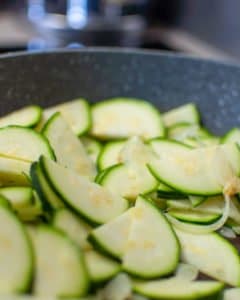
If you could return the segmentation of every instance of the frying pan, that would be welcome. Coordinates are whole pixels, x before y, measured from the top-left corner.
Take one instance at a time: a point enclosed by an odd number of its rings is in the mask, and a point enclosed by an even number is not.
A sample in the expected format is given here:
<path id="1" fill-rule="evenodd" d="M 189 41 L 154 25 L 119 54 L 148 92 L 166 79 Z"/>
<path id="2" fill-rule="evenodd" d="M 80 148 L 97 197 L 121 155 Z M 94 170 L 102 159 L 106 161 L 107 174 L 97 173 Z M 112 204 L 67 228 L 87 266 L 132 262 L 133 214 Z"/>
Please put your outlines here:
<path id="1" fill-rule="evenodd" d="M 142 98 L 151 101 L 162 111 L 190 101 L 196 102 L 202 113 L 204 123 L 214 134 L 222 134 L 232 127 L 240 124 L 240 68 L 237 66 L 178 55 L 159 52 L 137 50 L 101 49 L 90 48 L 81 50 L 69 50 L 51 51 L 43 53 L 24 53 L 3 55 L 0 59 L 0 115 L 25 105 L 35 103 L 45 106 L 72 99 L 81 96 L 93 102 L 106 98 L 117 96 L 122 96 Z"/>
<path id="2" fill-rule="evenodd" d="M 8 54 L 0 57 L 0 116 L 28 104 L 39 104 L 45 107 L 49 106 L 78 97 L 83 97 L 93 102 L 112 97 L 121 96 L 141 98 L 148 100 L 157 106 L 162 112 L 171 108 L 191 101 L 197 104 L 202 114 L 203 123 L 215 134 L 223 134 L 232 127 L 240 125 L 240 67 L 235 65 L 199 59 L 182 55 L 171 54 L 157 51 L 127 50 L 100 48 L 87 48 L 80 50 L 66 50 L 50 51 L 42 53 L 30 53 Z M 234 243 L 240 250 L 240 238 L 234 239 Z"/>

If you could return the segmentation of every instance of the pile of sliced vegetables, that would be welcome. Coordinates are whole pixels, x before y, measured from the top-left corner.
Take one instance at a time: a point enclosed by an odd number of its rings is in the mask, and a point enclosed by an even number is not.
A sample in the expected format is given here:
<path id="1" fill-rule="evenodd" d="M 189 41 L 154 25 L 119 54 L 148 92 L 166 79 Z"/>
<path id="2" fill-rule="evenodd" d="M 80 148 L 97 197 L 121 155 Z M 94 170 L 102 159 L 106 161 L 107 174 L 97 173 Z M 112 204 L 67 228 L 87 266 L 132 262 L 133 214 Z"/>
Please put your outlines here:
<path id="1" fill-rule="evenodd" d="M 148 102 L 136 99 L 118 98 L 99 102 L 91 106 L 82 98 L 45 109 L 35 106 L 26 107 L 0 118 L 0 299 L 59 299 L 136 300 L 157 299 L 161 300 L 216 299 L 232 300 L 240 299 L 240 255 L 234 244 L 240 232 L 240 150 L 240 129 L 235 128 L 222 137 L 215 136 L 201 125 L 199 112 L 193 103 L 189 103 L 162 114 Z"/>

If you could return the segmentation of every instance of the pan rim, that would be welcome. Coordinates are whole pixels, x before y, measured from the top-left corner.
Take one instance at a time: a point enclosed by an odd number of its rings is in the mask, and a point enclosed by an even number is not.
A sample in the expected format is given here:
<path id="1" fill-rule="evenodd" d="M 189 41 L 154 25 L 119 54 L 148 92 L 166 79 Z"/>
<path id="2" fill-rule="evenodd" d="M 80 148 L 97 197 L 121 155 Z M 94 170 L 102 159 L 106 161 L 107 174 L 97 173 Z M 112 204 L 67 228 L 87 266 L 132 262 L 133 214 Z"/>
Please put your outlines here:
<path id="1" fill-rule="evenodd" d="M 2 54 L 0 54 L 0 60 L 9 59 L 19 57 L 37 56 L 54 55 L 66 54 L 77 53 L 81 54 L 93 53 L 99 54 L 100 53 L 105 54 L 109 53 L 119 55 L 128 55 L 143 56 L 145 55 L 151 57 L 160 57 L 165 58 L 163 57 L 179 60 L 199 62 L 220 66 L 229 67 L 236 69 L 240 69 L 240 62 L 236 60 L 232 59 L 223 60 L 211 58 L 203 58 L 196 55 L 177 52 L 173 52 L 164 50 L 144 49 L 132 48 L 110 47 L 82 47 L 84 48 L 71 49 L 67 48 L 47 49 L 43 50 L 25 51 L 10 52 Z"/>

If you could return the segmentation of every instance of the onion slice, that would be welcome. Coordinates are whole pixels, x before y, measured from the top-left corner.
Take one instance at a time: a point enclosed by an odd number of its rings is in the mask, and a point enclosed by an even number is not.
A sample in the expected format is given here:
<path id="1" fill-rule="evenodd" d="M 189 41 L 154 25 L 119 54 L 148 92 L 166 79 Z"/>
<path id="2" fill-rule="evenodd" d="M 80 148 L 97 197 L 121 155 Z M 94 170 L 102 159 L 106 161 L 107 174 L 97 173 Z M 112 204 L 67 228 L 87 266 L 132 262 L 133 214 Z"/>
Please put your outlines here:
<path id="1" fill-rule="evenodd" d="M 190 264 L 182 263 L 180 263 L 174 275 L 180 279 L 190 281 L 196 280 L 198 276 L 199 271 L 197 267 Z"/>
<path id="2" fill-rule="evenodd" d="M 233 229 L 225 226 L 221 228 L 219 232 L 223 237 L 231 239 L 236 238 L 236 234 Z"/>
<path id="3" fill-rule="evenodd" d="M 198 225 L 186 223 L 178 220 L 167 213 L 166 214 L 166 215 L 168 219 L 173 225 L 181 230 L 192 233 L 197 234 L 206 234 L 211 232 L 216 231 L 223 227 L 227 220 L 229 216 L 230 210 L 230 204 L 231 200 L 229 196 L 230 195 L 224 195 L 224 199 L 225 203 L 223 210 L 223 213 L 220 219 L 213 223 L 208 225 Z"/>

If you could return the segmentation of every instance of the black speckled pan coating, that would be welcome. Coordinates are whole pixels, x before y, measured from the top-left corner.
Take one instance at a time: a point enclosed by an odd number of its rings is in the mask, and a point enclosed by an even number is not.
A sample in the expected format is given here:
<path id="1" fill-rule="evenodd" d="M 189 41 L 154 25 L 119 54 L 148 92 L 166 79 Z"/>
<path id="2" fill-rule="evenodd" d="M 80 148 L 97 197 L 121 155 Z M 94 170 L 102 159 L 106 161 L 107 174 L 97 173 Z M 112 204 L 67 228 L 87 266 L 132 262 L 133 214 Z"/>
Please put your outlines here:
<path id="1" fill-rule="evenodd" d="M 163 111 L 186 102 L 192 101 L 197 103 L 202 113 L 204 124 L 214 132 L 222 134 L 232 127 L 240 125 L 240 68 L 237 66 L 202 60 L 158 52 L 143 51 L 99 49 L 85 49 L 74 51 L 61 51 L 29 54 L 5 55 L 0 60 L 0 115 L 27 104 L 37 103 L 45 106 L 49 106 L 61 101 L 69 100 L 81 96 L 94 102 L 106 98 L 118 96 L 136 97 L 146 99 L 154 103 Z"/>

